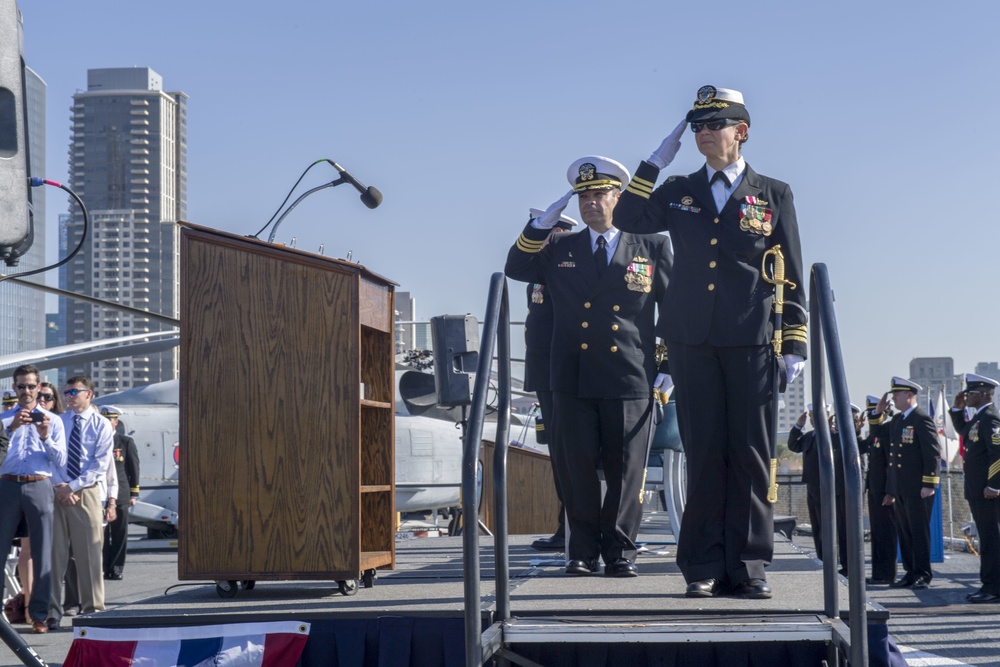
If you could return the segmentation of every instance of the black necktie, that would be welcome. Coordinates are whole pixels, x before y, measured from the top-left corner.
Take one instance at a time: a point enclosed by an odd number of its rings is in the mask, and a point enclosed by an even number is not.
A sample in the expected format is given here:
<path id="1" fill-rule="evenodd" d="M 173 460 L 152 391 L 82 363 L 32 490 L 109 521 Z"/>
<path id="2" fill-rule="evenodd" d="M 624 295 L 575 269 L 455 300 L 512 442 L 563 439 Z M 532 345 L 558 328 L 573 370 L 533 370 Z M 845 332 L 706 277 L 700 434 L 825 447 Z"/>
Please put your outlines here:
<path id="1" fill-rule="evenodd" d="M 720 171 L 716 171 L 713 175 L 710 181 L 710 185 L 714 184 L 717 180 L 721 180 L 725 184 L 726 188 L 731 187 L 731 183 L 729 178 L 724 172 Z"/>
<path id="2" fill-rule="evenodd" d="M 597 249 L 594 254 L 598 276 L 602 275 L 608 264 L 608 257 L 605 237 L 599 236 L 597 240 Z"/>

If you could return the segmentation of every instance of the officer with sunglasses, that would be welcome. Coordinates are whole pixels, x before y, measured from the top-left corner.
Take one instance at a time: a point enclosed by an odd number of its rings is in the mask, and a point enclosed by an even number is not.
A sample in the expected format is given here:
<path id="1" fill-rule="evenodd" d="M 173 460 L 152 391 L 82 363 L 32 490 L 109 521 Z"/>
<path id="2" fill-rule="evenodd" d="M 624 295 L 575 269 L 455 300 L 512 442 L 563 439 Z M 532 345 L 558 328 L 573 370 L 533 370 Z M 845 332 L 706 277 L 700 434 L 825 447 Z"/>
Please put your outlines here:
<path id="1" fill-rule="evenodd" d="M 681 439 L 687 446 L 688 492 L 676 559 L 686 580 L 688 597 L 708 597 L 728 593 L 752 599 L 772 597 L 764 569 L 773 556 L 773 515 L 768 496 L 773 373 L 777 372 L 772 347 L 774 289 L 762 279 L 764 254 L 780 244 L 788 280 L 797 287 L 785 286 L 782 353 L 789 382 L 803 370 L 806 353 L 806 299 L 797 222 L 789 185 L 756 173 L 741 156 L 741 147 L 748 139 L 750 117 L 740 91 L 702 86 L 690 111 L 647 161 L 642 162 L 614 210 L 614 226 L 628 233 L 669 232 L 676 258 L 666 295 L 665 339 L 676 398 Z M 658 173 L 668 165 L 681 147 L 680 137 L 689 122 L 706 165 L 688 176 L 673 176 L 656 189 Z"/>

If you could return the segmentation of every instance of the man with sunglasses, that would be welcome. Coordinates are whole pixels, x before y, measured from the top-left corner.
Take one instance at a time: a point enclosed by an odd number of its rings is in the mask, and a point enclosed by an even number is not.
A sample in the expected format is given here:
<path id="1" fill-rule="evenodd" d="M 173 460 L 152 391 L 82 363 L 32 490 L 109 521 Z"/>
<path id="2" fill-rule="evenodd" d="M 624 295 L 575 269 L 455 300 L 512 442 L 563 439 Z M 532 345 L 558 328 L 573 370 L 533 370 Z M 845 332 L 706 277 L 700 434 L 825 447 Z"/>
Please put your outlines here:
<path id="1" fill-rule="evenodd" d="M 62 422 L 57 415 L 41 408 L 36 401 L 40 386 L 38 367 L 23 364 L 14 371 L 13 379 L 19 403 L 0 417 L 10 439 L 7 455 L 0 466 L 0 545 L 8 549 L 22 515 L 26 518 L 33 546 L 33 573 L 34 583 L 28 605 L 28 615 L 34 633 L 47 633 L 46 619 L 51 589 L 51 559 L 53 524 L 53 491 L 52 478 L 58 468 L 65 465 L 67 453 Z"/>
<path id="2" fill-rule="evenodd" d="M 688 491 L 676 558 L 687 583 L 687 597 L 710 597 L 728 592 L 747 598 L 771 598 L 772 592 L 763 571 L 773 557 L 773 511 L 767 499 L 771 453 L 772 381 L 782 358 L 788 383 L 803 370 L 806 351 L 806 310 L 798 226 L 789 185 L 756 173 L 743 159 L 740 148 L 748 139 L 750 120 L 741 92 L 704 85 L 686 117 L 639 168 L 615 207 L 614 226 L 624 231 L 646 234 L 669 231 L 676 259 L 666 296 L 665 338 L 671 373 L 675 384 L 678 422 L 687 457 Z M 781 359 L 774 354 L 773 289 L 761 275 L 764 257 L 778 245 L 783 255 L 787 281 L 784 294 Z M 673 176 L 654 190 L 659 171 L 669 165 L 681 146 L 680 137 L 689 122 L 706 165 L 688 176 Z"/>
<path id="3" fill-rule="evenodd" d="M 66 464 L 57 470 L 54 477 L 55 504 L 53 536 L 53 575 L 47 622 L 50 630 L 58 627 L 63 615 L 63 582 L 71 551 L 76 563 L 81 614 L 104 610 L 103 547 L 103 526 L 107 471 L 112 464 L 113 427 L 91 404 L 94 393 L 92 380 L 84 375 L 69 378 L 64 394 L 67 410 L 61 416 L 66 437 Z"/>
<path id="4" fill-rule="evenodd" d="M 991 378 L 969 373 L 965 375 L 966 389 L 956 396 L 950 415 L 955 428 L 963 437 L 965 445 L 964 473 L 965 479 L 965 496 L 975 521 L 980 541 L 980 567 L 981 589 L 966 596 L 970 603 L 1000 603 L 1000 498 L 1000 413 L 993 402 L 994 392 L 999 383 Z M 974 415 L 970 419 L 966 413 L 966 408 L 974 410 Z"/>

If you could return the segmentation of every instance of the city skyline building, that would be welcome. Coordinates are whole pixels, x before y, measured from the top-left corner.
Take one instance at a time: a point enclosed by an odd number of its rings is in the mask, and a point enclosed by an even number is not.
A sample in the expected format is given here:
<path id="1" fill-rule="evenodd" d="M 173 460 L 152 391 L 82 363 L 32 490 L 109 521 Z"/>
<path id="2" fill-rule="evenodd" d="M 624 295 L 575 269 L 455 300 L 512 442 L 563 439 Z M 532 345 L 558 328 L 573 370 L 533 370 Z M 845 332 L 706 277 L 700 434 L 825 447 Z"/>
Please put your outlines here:
<path id="1" fill-rule="evenodd" d="M 0 284 L 0 309 L 5 315 L 5 322 L 0 335 L 0 355 L 12 354 L 46 347 L 45 293 L 6 281 Z M 24 73 L 28 165 L 29 175 L 44 177 L 46 166 L 45 154 L 46 144 L 46 83 L 36 72 L 26 67 Z M 21 257 L 15 267 L 4 266 L 3 272 L 17 274 L 40 268 L 45 265 L 45 241 L 46 187 L 32 188 L 33 240 L 31 248 Z"/>
<path id="2" fill-rule="evenodd" d="M 70 290 L 175 318 L 179 316 L 179 227 L 174 223 L 187 217 L 187 150 L 186 93 L 164 91 L 162 77 L 149 67 L 88 69 L 88 90 L 74 94 L 71 110 L 72 131 L 69 152 L 69 182 L 88 207 L 91 227 L 82 251 L 60 271 L 60 286 Z M 59 380 L 77 374 L 92 375 L 99 395 L 178 377 L 178 358 L 176 349 L 155 354 L 106 360 L 64 369 Z M 66 344 L 158 331 L 163 325 L 148 319 L 60 297 L 60 321 Z M 76 247 L 83 233 L 83 216 L 75 206 L 61 219 L 60 242 L 63 253 Z"/>

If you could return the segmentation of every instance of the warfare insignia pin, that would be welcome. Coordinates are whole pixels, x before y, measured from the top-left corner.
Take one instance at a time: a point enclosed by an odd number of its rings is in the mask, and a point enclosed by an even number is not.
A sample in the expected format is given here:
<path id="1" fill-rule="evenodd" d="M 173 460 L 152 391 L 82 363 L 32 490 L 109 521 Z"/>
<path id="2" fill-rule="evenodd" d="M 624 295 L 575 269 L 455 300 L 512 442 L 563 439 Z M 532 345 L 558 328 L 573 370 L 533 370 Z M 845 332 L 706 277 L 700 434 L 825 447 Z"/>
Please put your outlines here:
<path id="1" fill-rule="evenodd" d="M 691 206 L 693 203 L 693 198 L 690 196 L 684 196 L 681 200 L 681 204 L 685 206 Z"/>
<path id="2" fill-rule="evenodd" d="M 646 262 L 650 261 L 646 258 L 637 255 L 637 256 L 634 257 L 632 261 L 635 262 Z"/>
<path id="3" fill-rule="evenodd" d="M 591 163 L 585 163 L 580 166 L 579 170 L 580 180 L 583 181 L 587 181 L 594 180 L 596 172 L 596 166 Z"/>
<path id="4" fill-rule="evenodd" d="M 707 85 L 700 88 L 697 93 L 697 98 L 698 102 L 703 103 L 710 102 L 715 96 L 718 90 L 713 86 Z"/>

